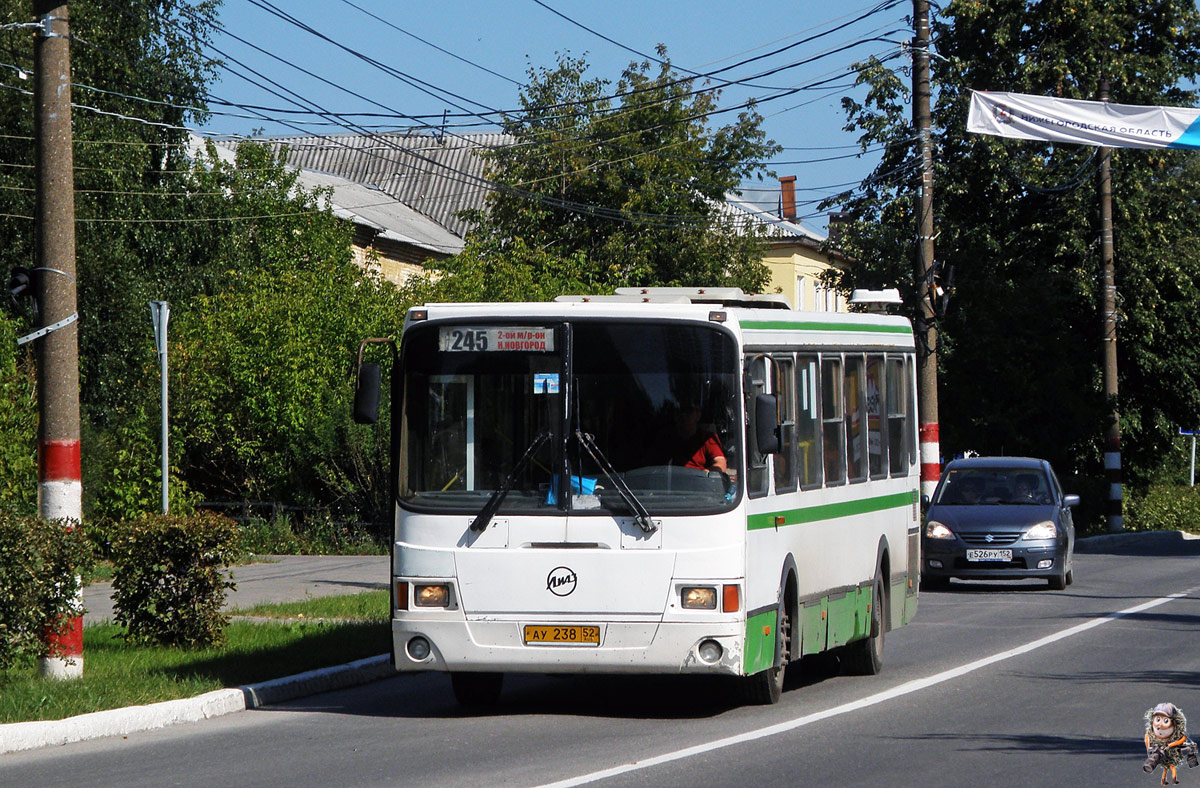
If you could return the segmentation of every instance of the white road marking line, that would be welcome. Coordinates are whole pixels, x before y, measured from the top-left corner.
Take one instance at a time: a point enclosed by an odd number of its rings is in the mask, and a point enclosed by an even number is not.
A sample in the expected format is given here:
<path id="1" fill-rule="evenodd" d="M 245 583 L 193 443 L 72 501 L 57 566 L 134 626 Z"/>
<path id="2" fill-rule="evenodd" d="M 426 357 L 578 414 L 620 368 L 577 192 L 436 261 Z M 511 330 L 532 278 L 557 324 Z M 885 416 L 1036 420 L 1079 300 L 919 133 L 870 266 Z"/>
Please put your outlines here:
<path id="1" fill-rule="evenodd" d="M 1007 651 L 1001 652 L 925 678 L 914 680 L 882 692 L 792 720 L 645 759 L 538 786 L 535 788 L 572 788 L 675 761 L 788 732 L 826 719 L 849 713 L 932 687 L 992 665 L 1030 652 L 1118 619 L 1147 610 L 1186 596 L 1200 589 L 1196 588 L 1156 599 L 1098 618 L 1090 620 Z"/>

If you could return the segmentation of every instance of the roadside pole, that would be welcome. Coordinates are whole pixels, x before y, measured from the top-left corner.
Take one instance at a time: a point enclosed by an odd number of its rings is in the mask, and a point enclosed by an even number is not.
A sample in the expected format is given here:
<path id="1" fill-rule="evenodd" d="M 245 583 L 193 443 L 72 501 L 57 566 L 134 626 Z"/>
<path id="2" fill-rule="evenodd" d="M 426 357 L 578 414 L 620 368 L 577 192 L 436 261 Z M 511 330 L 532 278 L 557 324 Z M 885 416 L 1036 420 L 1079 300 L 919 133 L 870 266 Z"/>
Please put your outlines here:
<path id="1" fill-rule="evenodd" d="M 41 24 L 34 43 L 34 91 L 37 173 L 35 238 L 38 292 L 43 327 L 62 325 L 37 339 L 37 388 L 39 400 L 39 517 L 67 522 L 67 527 L 76 527 L 82 518 L 82 506 L 76 282 L 74 195 L 68 19 L 68 5 L 62 0 L 32 0 L 34 16 Z M 46 678 L 76 679 L 83 675 L 82 588 L 76 578 L 76 614 L 47 624 L 52 654 L 39 658 L 39 671 Z"/>
<path id="2" fill-rule="evenodd" d="M 915 35 L 912 46 L 913 60 L 913 114 L 920 145 L 921 182 L 918 203 L 918 250 L 914 273 L 919 309 L 916 320 L 918 409 L 922 495 L 931 499 L 940 477 L 940 442 L 938 417 L 937 362 L 938 333 L 933 298 L 932 273 L 934 258 L 933 177 L 930 96 L 930 33 L 928 0 L 913 0 Z"/>
<path id="3" fill-rule="evenodd" d="M 1101 278 L 1103 325 L 1102 341 L 1104 354 L 1103 383 L 1109 410 L 1109 420 L 1104 439 L 1104 463 L 1109 489 L 1106 517 L 1107 531 L 1113 533 L 1123 531 L 1122 473 L 1119 413 L 1117 408 L 1118 386 L 1117 363 L 1117 322 L 1112 207 L 1111 148 L 1102 146 L 1098 149 L 1100 158 L 1099 182 L 1101 261 L 1102 265 Z M 1100 86 L 1100 101 L 1109 102 L 1109 82 L 1102 78 Z"/>
<path id="4" fill-rule="evenodd" d="M 169 488 L 168 377 L 168 365 L 167 334 L 170 311 L 169 303 L 165 301 L 150 301 L 156 347 L 160 363 L 160 426 L 161 466 L 161 506 L 163 515 L 169 513 Z"/>

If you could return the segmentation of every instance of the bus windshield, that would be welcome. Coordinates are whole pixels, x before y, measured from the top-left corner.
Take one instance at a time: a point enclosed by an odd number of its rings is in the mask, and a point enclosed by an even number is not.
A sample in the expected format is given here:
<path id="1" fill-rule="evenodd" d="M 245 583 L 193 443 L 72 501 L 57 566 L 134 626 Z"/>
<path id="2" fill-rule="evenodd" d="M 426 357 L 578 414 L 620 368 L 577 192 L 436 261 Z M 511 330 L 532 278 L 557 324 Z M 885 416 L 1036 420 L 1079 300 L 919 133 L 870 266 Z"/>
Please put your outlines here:
<path id="1" fill-rule="evenodd" d="M 629 500 L 619 492 L 617 476 L 652 515 L 720 511 L 733 506 L 739 469 L 738 357 L 733 337 L 717 327 L 699 323 L 583 320 L 548 324 L 489 323 L 416 325 L 404 335 L 401 455 L 401 503 L 413 509 L 475 514 L 497 488 L 506 488 L 499 513 L 632 514 Z"/>

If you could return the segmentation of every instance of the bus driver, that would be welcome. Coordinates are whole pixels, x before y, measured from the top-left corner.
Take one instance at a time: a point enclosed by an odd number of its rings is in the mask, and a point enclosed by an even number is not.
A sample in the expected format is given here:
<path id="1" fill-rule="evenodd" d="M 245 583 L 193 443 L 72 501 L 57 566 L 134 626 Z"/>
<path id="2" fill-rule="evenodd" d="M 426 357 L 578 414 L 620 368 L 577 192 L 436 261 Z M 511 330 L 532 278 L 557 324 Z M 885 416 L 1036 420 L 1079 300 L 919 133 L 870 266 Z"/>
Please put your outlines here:
<path id="1" fill-rule="evenodd" d="M 668 464 L 709 471 L 718 471 L 723 473 L 727 472 L 727 461 L 718 437 L 714 432 L 699 429 L 701 409 L 697 403 L 685 401 L 680 403 L 673 416 L 674 431 L 662 437 L 665 439 L 660 443 L 665 451 L 669 452 Z"/>

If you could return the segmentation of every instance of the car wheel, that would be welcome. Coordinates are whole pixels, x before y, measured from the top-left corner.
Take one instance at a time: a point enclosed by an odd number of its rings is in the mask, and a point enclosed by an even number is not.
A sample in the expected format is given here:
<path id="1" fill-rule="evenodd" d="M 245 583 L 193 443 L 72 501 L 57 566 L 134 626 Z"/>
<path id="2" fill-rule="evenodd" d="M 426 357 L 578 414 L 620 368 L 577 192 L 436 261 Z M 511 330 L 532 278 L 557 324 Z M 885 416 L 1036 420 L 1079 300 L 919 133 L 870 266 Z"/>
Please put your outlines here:
<path id="1" fill-rule="evenodd" d="M 1063 572 L 1063 573 L 1049 577 L 1048 582 L 1049 589 L 1059 591 L 1065 589 L 1068 584 L 1067 572 Z"/>
<path id="2" fill-rule="evenodd" d="M 921 590 L 932 591 L 940 591 L 949 589 L 950 578 L 942 576 L 925 576 L 921 578 L 920 584 Z"/>
<path id="3" fill-rule="evenodd" d="M 1073 585 L 1073 570 L 1068 570 L 1065 576 L 1065 581 L 1067 586 Z"/>

